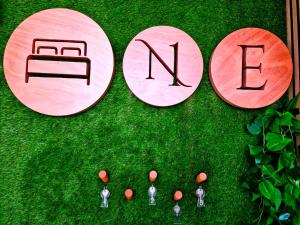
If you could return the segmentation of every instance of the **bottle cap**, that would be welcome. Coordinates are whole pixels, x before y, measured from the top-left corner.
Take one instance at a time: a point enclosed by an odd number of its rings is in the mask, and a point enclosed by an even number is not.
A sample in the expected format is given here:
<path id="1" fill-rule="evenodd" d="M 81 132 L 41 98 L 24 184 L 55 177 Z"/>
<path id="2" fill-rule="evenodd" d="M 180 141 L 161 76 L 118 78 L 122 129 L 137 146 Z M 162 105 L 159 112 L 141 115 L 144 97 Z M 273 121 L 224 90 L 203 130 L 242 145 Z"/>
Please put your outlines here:
<path id="1" fill-rule="evenodd" d="M 181 191 L 178 190 L 174 193 L 173 198 L 175 201 L 180 201 L 183 197 L 183 193 Z"/>
<path id="2" fill-rule="evenodd" d="M 196 178 L 196 183 L 199 184 L 207 180 L 207 174 L 203 172 L 202 172 L 198 174 Z"/>
<path id="3" fill-rule="evenodd" d="M 153 170 L 151 171 L 150 171 L 149 175 L 149 179 L 151 183 L 154 183 L 156 181 L 157 177 L 158 176 L 157 171 Z"/>
<path id="4" fill-rule="evenodd" d="M 107 171 L 103 170 L 102 169 L 99 173 L 99 177 L 102 182 L 106 184 L 109 182 L 109 179 Z"/>
<path id="5" fill-rule="evenodd" d="M 126 199 L 129 201 L 133 199 L 133 190 L 129 188 L 125 190 L 124 194 Z"/>

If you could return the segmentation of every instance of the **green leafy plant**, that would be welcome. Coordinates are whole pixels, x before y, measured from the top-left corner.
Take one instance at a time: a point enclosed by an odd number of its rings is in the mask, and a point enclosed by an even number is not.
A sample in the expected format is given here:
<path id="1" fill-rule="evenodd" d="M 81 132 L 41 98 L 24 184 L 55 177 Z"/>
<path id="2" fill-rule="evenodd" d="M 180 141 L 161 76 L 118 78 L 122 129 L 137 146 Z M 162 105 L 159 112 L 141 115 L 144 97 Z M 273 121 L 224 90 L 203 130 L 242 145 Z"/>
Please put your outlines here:
<path id="1" fill-rule="evenodd" d="M 250 192 L 252 201 L 256 204 L 260 215 L 252 222 L 255 224 L 287 224 L 300 225 L 300 168 L 299 153 L 295 143 L 296 136 L 300 134 L 300 123 L 295 116 L 295 106 L 297 101 L 297 97 L 288 102 L 280 103 L 276 108 L 268 108 L 264 113 L 257 116 L 252 123 L 247 125 L 247 129 L 250 134 L 258 137 L 258 144 L 249 144 L 248 148 L 251 161 L 251 165 L 247 172 L 243 177 L 242 186 Z"/>

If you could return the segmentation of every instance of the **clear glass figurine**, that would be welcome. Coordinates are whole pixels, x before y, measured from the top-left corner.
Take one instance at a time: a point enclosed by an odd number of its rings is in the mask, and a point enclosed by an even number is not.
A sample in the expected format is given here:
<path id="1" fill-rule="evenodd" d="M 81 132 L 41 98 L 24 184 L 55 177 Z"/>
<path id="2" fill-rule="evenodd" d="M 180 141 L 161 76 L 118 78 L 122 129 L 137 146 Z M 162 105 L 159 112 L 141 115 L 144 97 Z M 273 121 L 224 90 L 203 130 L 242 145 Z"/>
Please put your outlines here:
<path id="1" fill-rule="evenodd" d="M 109 190 L 105 187 L 104 187 L 100 194 L 101 200 L 102 198 L 101 207 L 104 208 L 108 208 L 108 199 L 110 195 L 110 194 Z"/>
<path id="2" fill-rule="evenodd" d="M 176 201 L 175 207 L 174 205 L 173 209 L 175 214 L 175 219 L 174 224 L 181 224 L 180 221 L 181 208 L 180 207 Z"/>
<path id="3" fill-rule="evenodd" d="M 152 184 L 148 191 L 149 201 L 149 205 L 156 205 L 156 200 L 155 198 L 157 194 L 157 190 L 155 186 Z"/>
<path id="4" fill-rule="evenodd" d="M 196 196 L 198 197 L 197 206 L 197 207 L 202 208 L 200 207 L 205 207 L 204 196 L 205 198 L 205 192 L 202 187 L 203 186 L 199 186 L 199 187 L 196 191 Z"/>

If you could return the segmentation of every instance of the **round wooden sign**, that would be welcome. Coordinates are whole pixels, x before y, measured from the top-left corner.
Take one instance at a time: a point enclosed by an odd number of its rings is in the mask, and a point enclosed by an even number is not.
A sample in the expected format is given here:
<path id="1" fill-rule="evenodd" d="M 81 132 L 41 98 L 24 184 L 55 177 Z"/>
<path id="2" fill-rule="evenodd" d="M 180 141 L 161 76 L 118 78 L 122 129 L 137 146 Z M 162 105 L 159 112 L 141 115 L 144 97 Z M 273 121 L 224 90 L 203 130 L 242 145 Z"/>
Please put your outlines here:
<path id="1" fill-rule="evenodd" d="M 4 55 L 4 71 L 7 82 L 14 95 L 25 105 L 33 110 L 44 114 L 56 116 L 62 116 L 76 114 L 89 108 L 95 104 L 106 92 L 112 80 L 114 68 L 114 58 L 112 49 L 109 40 L 103 30 L 91 19 L 85 15 L 79 12 L 67 9 L 51 9 L 39 12 L 29 17 L 18 26 L 11 36 L 7 44 Z"/>
<path id="2" fill-rule="evenodd" d="M 236 31 L 230 34 L 221 41 L 214 51 L 210 63 L 210 80 L 215 90 L 221 98 L 231 105 L 238 107 L 251 109 L 264 107 L 273 103 L 281 97 L 288 88 L 292 78 L 292 61 L 288 49 L 282 41 L 276 36 L 270 32 L 259 28 L 245 28 Z"/>
<path id="3" fill-rule="evenodd" d="M 167 26 L 157 26 L 145 30 L 138 34 L 129 44 L 126 50 L 123 60 L 123 72 L 127 83 L 131 91 L 141 100 L 151 105 L 163 107 L 177 104 L 183 101 L 194 93 L 201 81 L 203 69 L 203 60 L 201 52 L 194 40 L 186 33 L 176 28 Z"/>

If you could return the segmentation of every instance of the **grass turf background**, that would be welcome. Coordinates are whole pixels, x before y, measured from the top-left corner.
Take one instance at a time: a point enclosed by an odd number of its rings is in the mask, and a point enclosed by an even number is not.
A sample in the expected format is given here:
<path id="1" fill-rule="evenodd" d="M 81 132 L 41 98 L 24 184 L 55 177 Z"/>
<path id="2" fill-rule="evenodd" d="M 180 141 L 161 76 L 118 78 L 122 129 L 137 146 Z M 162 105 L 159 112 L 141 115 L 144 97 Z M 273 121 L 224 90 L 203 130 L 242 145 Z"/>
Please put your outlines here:
<path id="1" fill-rule="evenodd" d="M 285 16 L 285 0 L 249 0 L 149 1 L 55 0 L 2 0 L 0 9 L 1 61 L 7 40 L 19 23 L 32 14 L 44 9 L 56 7 L 64 7 L 77 10 L 89 16 L 101 26 L 109 37 L 115 53 L 116 69 L 115 77 L 110 89 L 102 101 L 90 110 L 75 116 L 60 118 L 45 116 L 34 112 L 22 105 L 11 93 L 6 83 L 2 69 L 0 79 L 0 120 L 1 124 L 0 163 L 0 224 L 172 224 L 174 218 L 172 208 L 174 204 L 171 199 L 172 193 L 178 188 L 184 191 L 184 198 L 181 202 L 182 210 L 182 224 L 247 224 L 256 214 L 247 194 L 240 190 L 238 178 L 247 168 L 245 150 L 247 143 L 255 141 L 246 134 L 244 126 L 258 111 L 238 109 L 230 106 L 220 99 L 213 90 L 208 79 L 208 65 L 211 54 L 218 43 L 230 32 L 243 27 L 260 27 L 271 31 L 284 40 L 286 39 Z M 155 25 L 168 25 L 177 27 L 185 31 L 198 43 L 204 57 L 205 67 L 202 81 L 196 92 L 185 102 L 175 107 L 160 109 L 146 105 L 133 96 L 126 84 L 122 72 L 122 57 L 129 41 L 140 31 Z M 207 192 L 207 206 L 202 211 L 196 208 L 194 176 L 201 170 L 207 171 L 210 180 L 203 186 Z M 99 191 L 103 188 L 96 175 L 100 168 L 108 169 L 111 176 L 109 187 L 111 194 L 109 209 L 100 209 Z M 158 189 L 158 205 L 153 208 L 148 206 L 147 190 L 149 186 L 147 175 L 152 167 L 159 171 L 159 179 L 156 185 Z M 126 187 L 132 187 L 136 193 L 134 201 L 126 202 L 123 197 L 123 192 Z"/>

